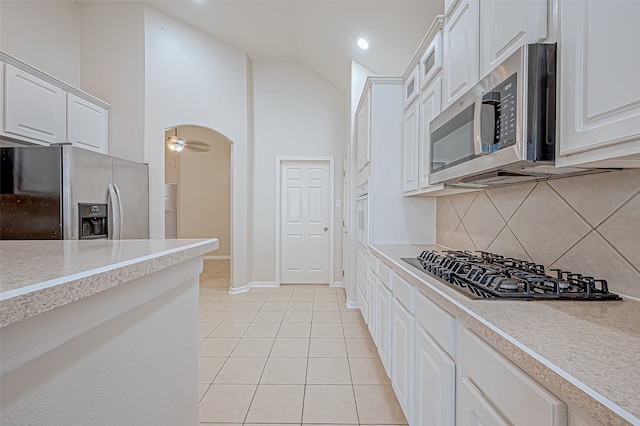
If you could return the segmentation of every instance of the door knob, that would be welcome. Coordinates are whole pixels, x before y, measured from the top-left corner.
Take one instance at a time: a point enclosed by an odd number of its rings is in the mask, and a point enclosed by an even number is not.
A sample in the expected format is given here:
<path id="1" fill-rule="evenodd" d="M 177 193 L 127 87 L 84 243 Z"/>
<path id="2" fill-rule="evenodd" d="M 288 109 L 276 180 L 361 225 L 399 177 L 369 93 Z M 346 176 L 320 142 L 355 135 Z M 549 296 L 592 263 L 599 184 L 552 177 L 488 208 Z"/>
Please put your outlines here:
<path id="1" fill-rule="evenodd" d="M 324 227 L 323 230 L 326 231 L 328 230 L 328 227 Z"/>

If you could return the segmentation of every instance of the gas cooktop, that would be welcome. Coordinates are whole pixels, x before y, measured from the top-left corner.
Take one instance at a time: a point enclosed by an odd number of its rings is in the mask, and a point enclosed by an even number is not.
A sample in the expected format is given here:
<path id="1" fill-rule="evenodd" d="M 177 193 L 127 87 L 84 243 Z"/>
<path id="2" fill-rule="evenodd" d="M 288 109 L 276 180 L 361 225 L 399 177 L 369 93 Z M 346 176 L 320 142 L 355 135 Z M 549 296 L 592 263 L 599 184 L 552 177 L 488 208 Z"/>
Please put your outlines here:
<path id="1" fill-rule="evenodd" d="M 607 281 L 559 269 L 550 269 L 548 274 L 542 265 L 531 262 L 482 251 L 474 252 L 449 250 L 441 253 L 436 251 L 424 251 L 416 258 L 402 258 L 405 262 L 430 275 L 439 278 L 452 288 L 473 299 L 511 299 L 534 300 L 622 300 L 620 296 L 608 291 Z"/>

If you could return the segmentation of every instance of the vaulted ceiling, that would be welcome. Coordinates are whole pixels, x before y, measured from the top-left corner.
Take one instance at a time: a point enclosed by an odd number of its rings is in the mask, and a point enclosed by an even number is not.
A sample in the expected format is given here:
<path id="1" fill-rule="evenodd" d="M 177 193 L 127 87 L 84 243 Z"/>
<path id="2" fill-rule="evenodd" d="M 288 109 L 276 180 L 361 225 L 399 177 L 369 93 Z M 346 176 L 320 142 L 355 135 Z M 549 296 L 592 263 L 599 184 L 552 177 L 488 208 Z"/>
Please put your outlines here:
<path id="1" fill-rule="evenodd" d="M 418 0 L 382 0 L 378 1 L 362 0 L 292 0 L 282 1 L 260 0 L 253 1 L 245 0 L 188 0 L 162 1 L 154 0 L 146 3 L 217 38 L 247 53 L 252 60 L 300 62 L 342 90 L 346 90 L 349 80 L 351 60 L 355 60 L 380 75 L 401 75 L 437 14 L 442 13 L 444 1 Z M 358 36 L 368 40 L 370 47 L 368 51 L 362 51 L 355 45 Z"/>

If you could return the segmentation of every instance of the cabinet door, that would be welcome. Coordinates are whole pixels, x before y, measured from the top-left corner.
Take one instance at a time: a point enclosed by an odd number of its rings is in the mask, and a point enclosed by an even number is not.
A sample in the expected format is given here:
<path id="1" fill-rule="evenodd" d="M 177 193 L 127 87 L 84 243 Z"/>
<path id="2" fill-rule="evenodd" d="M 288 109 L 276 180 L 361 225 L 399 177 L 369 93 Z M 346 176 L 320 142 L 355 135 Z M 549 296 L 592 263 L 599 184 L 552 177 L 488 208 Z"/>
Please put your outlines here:
<path id="1" fill-rule="evenodd" d="M 418 122 L 419 118 L 418 115 L 419 103 L 415 102 L 410 108 L 405 111 L 404 119 L 403 142 L 403 190 L 406 192 L 418 189 L 418 133 L 419 129 Z"/>
<path id="2" fill-rule="evenodd" d="M 429 122 L 441 112 L 441 77 L 437 77 L 423 92 L 419 101 L 419 108 L 420 114 L 418 158 L 419 158 L 418 166 L 419 186 L 420 189 L 429 187 L 430 157 L 430 133 Z"/>
<path id="3" fill-rule="evenodd" d="M 461 383 L 458 387 L 456 405 L 457 403 L 457 424 L 461 425 L 478 426 L 508 426 L 510 425 L 483 396 L 482 394 L 468 378 L 463 377 Z"/>
<path id="4" fill-rule="evenodd" d="M 377 302 L 378 320 L 378 350 L 382 363 L 389 377 L 391 374 L 391 327 L 392 295 L 391 291 L 380 282 L 378 284 L 378 298 Z"/>
<path id="5" fill-rule="evenodd" d="M 379 344 L 378 333 L 378 324 L 379 320 L 378 315 L 377 292 L 378 279 L 370 270 L 368 280 L 368 293 L 367 298 L 369 305 L 369 321 L 368 326 L 370 334 L 371 335 L 376 346 Z"/>
<path id="6" fill-rule="evenodd" d="M 366 92 L 365 96 L 356 117 L 357 133 L 357 166 L 359 172 L 369 163 L 370 159 L 370 92 Z"/>
<path id="7" fill-rule="evenodd" d="M 413 387 L 414 379 L 414 317 L 394 298 L 392 304 L 392 329 L 391 333 L 392 339 L 392 372 L 391 377 L 393 388 L 409 424 L 412 424 Z"/>
<path id="8" fill-rule="evenodd" d="M 108 115 L 107 110 L 101 107 L 75 95 L 69 93 L 67 100 L 67 121 L 68 139 L 73 145 L 99 152 L 107 153 L 107 131 Z"/>
<path id="9" fill-rule="evenodd" d="M 640 53 L 640 39 L 636 36 L 620 36 L 624 34 L 636 34 L 640 12 L 640 1 L 621 1 L 594 2 L 584 1 L 559 2 L 560 24 L 561 35 L 558 56 L 560 72 L 560 127 L 558 164 L 563 165 L 574 165 L 632 155 L 640 154 Z M 567 156 L 583 153 L 590 152 L 572 159 Z M 636 161 L 635 167 L 640 166 L 640 161 Z"/>
<path id="10" fill-rule="evenodd" d="M 420 426 L 438 425 L 445 426 L 453 426 L 455 418 L 455 364 L 449 357 L 435 342 L 422 327 L 416 325 L 415 346 L 415 425 Z"/>
<path id="11" fill-rule="evenodd" d="M 461 0 L 452 14 L 445 22 L 443 35 L 444 39 L 443 64 L 443 109 L 452 103 L 479 80 L 479 23 L 478 0 Z"/>
<path id="12" fill-rule="evenodd" d="M 37 141 L 48 143 L 58 143 L 66 141 L 66 92 L 59 88 L 11 65 L 5 63 L 5 80 L 4 133 L 16 137 L 24 137 Z"/>
<path id="13" fill-rule="evenodd" d="M 547 37 L 547 0 L 510 1 L 496 0 L 483 0 L 480 6 L 480 77 L 484 76 L 520 47 L 525 44 L 537 42 Z"/>

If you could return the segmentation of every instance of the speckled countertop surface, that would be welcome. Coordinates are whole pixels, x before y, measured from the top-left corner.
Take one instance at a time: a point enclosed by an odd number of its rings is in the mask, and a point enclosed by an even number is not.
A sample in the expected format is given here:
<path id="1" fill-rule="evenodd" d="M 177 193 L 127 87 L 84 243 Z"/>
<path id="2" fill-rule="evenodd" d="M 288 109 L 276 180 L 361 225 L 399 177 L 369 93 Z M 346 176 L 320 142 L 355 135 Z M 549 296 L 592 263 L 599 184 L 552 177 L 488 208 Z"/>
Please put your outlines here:
<path id="1" fill-rule="evenodd" d="M 81 241 L 75 240 L 53 241 L 0 241 L 0 328 L 13 323 L 130 281 L 204 254 L 218 248 L 218 239 L 193 240 L 101 240 Z"/>
<path id="2" fill-rule="evenodd" d="M 523 301 L 489 300 L 472 300 L 402 261 L 400 257 L 415 257 L 424 249 L 443 249 L 437 246 L 375 245 L 370 248 L 372 253 L 437 304 L 454 315 L 506 357 L 562 399 L 568 400 L 605 425 L 631 424 L 640 425 L 640 302 L 627 298 L 621 302 Z"/>

